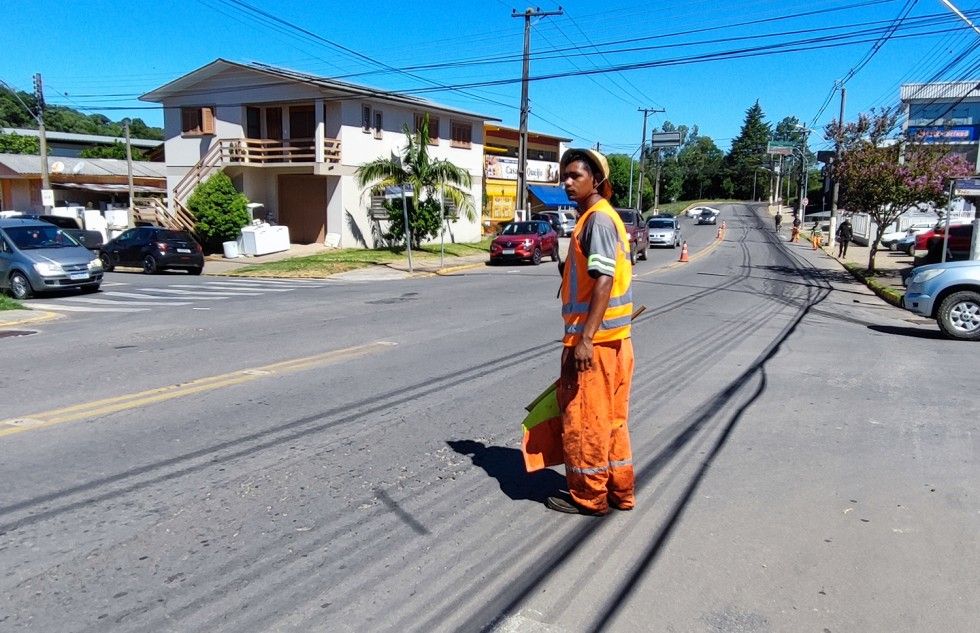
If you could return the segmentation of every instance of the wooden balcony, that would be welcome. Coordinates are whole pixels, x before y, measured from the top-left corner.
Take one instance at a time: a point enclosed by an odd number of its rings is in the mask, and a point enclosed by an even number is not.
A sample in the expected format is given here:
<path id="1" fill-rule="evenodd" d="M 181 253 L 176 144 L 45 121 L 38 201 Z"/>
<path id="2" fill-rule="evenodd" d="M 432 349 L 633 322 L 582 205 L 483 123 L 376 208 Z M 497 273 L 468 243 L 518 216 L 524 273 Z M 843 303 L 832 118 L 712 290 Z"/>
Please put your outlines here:
<path id="1" fill-rule="evenodd" d="M 324 139 L 322 160 L 317 161 L 316 142 L 313 138 L 280 140 L 266 139 L 223 139 L 219 140 L 223 159 L 227 164 L 262 165 L 304 164 L 323 163 L 339 163 L 341 156 L 340 140 L 336 139 Z"/>

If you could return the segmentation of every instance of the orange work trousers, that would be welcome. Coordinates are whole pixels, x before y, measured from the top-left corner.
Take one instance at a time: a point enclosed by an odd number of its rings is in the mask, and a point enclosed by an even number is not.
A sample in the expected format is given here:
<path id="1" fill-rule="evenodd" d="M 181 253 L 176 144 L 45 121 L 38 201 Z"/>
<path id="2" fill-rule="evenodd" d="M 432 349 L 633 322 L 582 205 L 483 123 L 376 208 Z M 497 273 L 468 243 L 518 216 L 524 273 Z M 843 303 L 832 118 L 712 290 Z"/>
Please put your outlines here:
<path id="1" fill-rule="evenodd" d="M 597 512 L 607 512 L 609 503 L 621 509 L 629 509 L 635 505 L 635 485 L 629 434 L 627 424 L 629 396 L 634 363 L 631 339 L 594 344 L 593 367 L 583 372 L 576 371 L 570 348 L 566 348 L 557 394 L 562 424 L 562 439 L 568 487 L 572 498 L 581 507 Z"/>
<path id="2" fill-rule="evenodd" d="M 791 242 L 798 242 L 799 240 L 800 229 L 798 227 L 794 227 L 792 228 L 791 237 Z"/>

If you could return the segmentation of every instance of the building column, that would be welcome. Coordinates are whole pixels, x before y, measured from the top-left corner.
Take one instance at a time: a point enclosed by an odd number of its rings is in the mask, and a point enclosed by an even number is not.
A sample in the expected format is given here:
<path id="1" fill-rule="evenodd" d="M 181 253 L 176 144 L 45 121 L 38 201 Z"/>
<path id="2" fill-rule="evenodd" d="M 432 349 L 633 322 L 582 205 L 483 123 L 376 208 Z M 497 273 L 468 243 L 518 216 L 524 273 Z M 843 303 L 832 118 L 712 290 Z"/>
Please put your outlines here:
<path id="1" fill-rule="evenodd" d="M 320 163 L 324 162 L 325 119 L 324 106 L 324 101 L 321 97 L 314 100 L 315 116 L 315 145 L 314 149 L 315 155 L 315 162 Z"/>

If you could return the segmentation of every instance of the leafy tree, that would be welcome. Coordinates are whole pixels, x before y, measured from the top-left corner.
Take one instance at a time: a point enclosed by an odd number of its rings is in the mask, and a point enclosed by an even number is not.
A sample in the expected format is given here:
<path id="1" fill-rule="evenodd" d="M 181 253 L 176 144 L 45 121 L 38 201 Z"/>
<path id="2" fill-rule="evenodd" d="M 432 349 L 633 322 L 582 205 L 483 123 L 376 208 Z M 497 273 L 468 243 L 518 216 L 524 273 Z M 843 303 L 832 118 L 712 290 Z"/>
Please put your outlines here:
<path id="1" fill-rule="evenodd" d="M 45 108 L 44 119 L 46 128 L 50 131 L 56 131 L 119 137 L 123 136 L 123 122 L 114 122 L 104 115 L 96 114 L 87 115 L 71 108 L 50 105 Z M 36 102 L 33 95 L 19 90 L 16 95 L 10 91 L 0 87 L 0 125 L 7 127 L 37 129 L 37 123 L 32 114 L 25 109 L 24 105 L 36 112 Z M 145 122 L 138 118 L 131 121 L 131 136 L 144 139 L 163 140 L 164 132 L 162 128 L 147 126 Z"/>
<path id="2" fill-rule="evenodd" d="M 689 200 L 700 199 L 719 196 L 721 192 L 720 184 L 718 180 L 724 166 L 724 153 L 719 149 L 711 138 L 698 135 L 695 127 L 695 132 L 678 154 L 678 163 L 684 175 L 681 198 Z"/>
<path id="3" fill-rule="evenodd" d="M 110 146 L 97 146 L 84 149 L 80 154 L 80 158 L 97 158 L 126 159 L 126 148 L 125 143 L 115 142 Z M 145 156 L 144 152 L 137 148 L 131 148 L 131 155 L 133 160 L 144 160 Z"/>
<path id="4" fill-rule="evenodd" d="M 764 113 L 758 101 L 746 110 L 745 118 L 739 136 L 734 139 L 730 150 L 726 158 L 726 171 L 725 178 L 728 183 L 722 187 L 729 189 L 728 194 L 740 199 L 748 199 L 752 196 L 753 181 L 757 169 L 765 164 L 767 153 L 767 145 L 771 138 L 770 124 L 766 123 Z"/>
<path id="5" fill-rule="evenodd" d="M 429 120 L 427 114 L 420 123 L 418 130 L 413 134 L 407 125 L 402 129 L 407 138 L 407 144 L 401 157 L 379 158 L 358 168 L 356 172 L 360 186 L 375 190 L 393 186 L 411 185 L 414 196 L 406 200 L 413 249 L 438 235 L 442 223 L 439 193 L 444 196 L 446 205 L 451 204 L 470 221 L 476 221 L 476 212 L 474 202 L 468 190 L 472 183 L 470 173 L 446 160 L 432 159 L 429 155 Z M 387 238 L 395 242 L 405 242 L 404 216 L 401 199 L 384 204 L 388 211 L 389 225 Z"/>
<path id="6" fill-rule="evenodd" d="M 872 274 L 875 270 L 875 256 L 879 249 L 882 230 L 910 208 L 922 203 L 942 204 L 947 201 L 947 186 L 950 179 L 972 174 L 972 168 L 962 156 L 951 153 L 948 147 L 940 145 L 910 143 L 904 138 L 892 136 L 898 116 L 896 112 L 886 109 L 877 113 L 861 114 L 856 121 L 841 126 L 837 121 L 825 127 L 825 139 L 841 143 L 841 159 L 834 169 L 834 174 L 840 184 L 842 202 L 851 211 L 867 212 L 881 229 L 871 246 L 867 271 Z"/>
<path id="7" fill-rule="evenodd" d="M 613 196 L 610 203 L 615 207 L 627 208 L 635 205 L 637 192 L 639 163 L 635 161 L 629 156 L 622 154 L 611 154 L 606 157 L 610 168 L 610 181 L 613 187 Z M 645 179 L 643 185 L 644 194 L 643 199 L 647 201 L 653 201 L 653 188 L 649 179 Z M 633 180 L 631 188 L 630 177 L 631 171 Z"/>
<path id="8" fill-rule="evenodd" d="M 38 137 L 24 136 L 15 133 L 11 134 L 0 133 L 0 153 L 40 155 L 40 144 Z"/>
<path id="9" fill-rule="evenodd" d="M 217 251 L 223 242 L 237 239 L 240 229 L 249 223 L 250 217 L 247 208 L 248 198 L 236 190 L 229 176 L 220 170 L 197 186 L 188 200 L 188 207 L 196 219 L 195 231 L 209 250 Z"/>

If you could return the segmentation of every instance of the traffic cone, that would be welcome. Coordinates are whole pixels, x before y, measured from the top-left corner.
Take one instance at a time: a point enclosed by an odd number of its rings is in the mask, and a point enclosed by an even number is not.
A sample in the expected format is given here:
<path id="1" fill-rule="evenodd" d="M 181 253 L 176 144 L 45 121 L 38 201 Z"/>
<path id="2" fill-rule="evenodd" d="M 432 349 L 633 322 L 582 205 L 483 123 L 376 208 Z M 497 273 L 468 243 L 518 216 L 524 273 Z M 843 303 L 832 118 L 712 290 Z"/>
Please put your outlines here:
<path id="1" fill-rule="evenodd" d="M 679 262 L 689 262 L 689 258 L 688 247 L 686 241 L 682 244 L 682 249 L 680 255 Z"/>
<path id="2" fill-rule="evenodd" d="M 722 239 L 724 228 L 723 224 L 722 226 L 721 225 L 717 230 L 716 239 Z"/>

